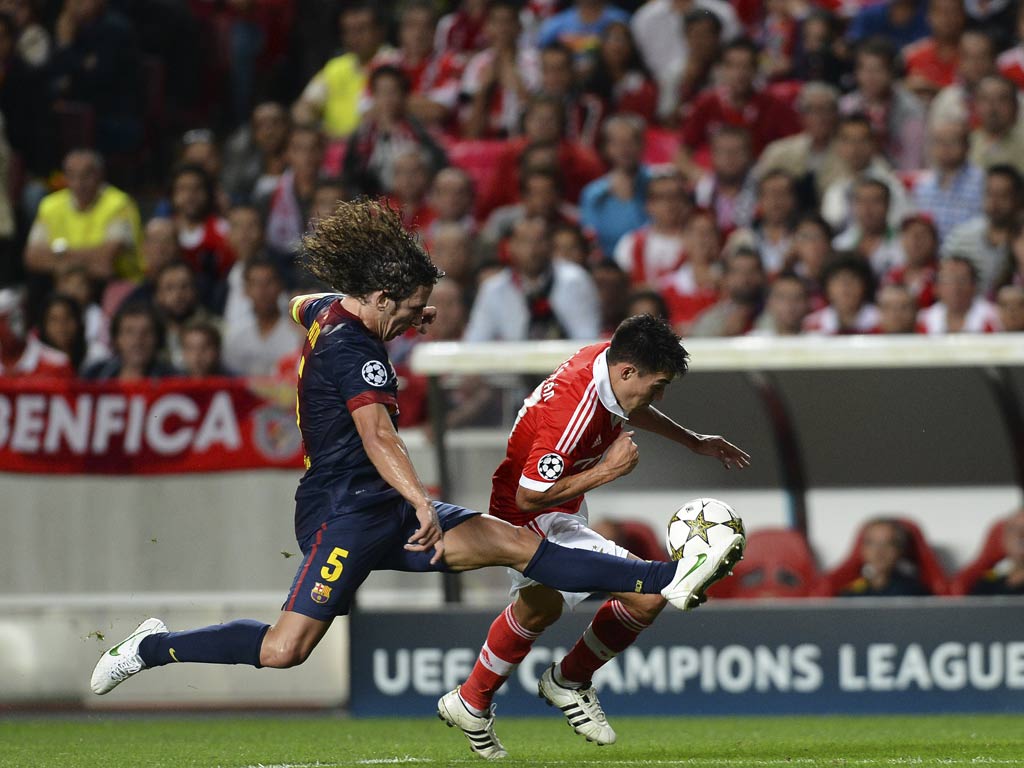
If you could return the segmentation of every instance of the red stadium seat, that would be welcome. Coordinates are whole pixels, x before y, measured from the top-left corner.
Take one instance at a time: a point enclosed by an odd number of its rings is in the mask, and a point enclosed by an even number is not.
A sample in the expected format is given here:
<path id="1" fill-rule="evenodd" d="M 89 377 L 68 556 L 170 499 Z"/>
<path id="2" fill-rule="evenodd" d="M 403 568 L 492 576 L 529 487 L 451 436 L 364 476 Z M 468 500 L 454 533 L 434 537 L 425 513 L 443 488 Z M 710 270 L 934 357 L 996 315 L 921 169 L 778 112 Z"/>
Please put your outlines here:
<path id="1" fill-rule="evenodd" d="M 804 597 L 810 595 L 819 577 L 819 572 L 813 555 L 803 534 L 796 530 L 784 529 L 764 529 L 748 534 L 744 558 L 734 569 L 734 575 L 719 582 L 709 590 L 709 595 L 718 598 Z"/>
<path id="2" fill-rule="evenodd" d="M 948 594 L 948 584 L 944 571 L 935 554 L 926 541 L 918 525 L 909 519 L 901 518 L 897 521 L 903 526 L 909 537 L 907 557 L 917 567 L 920 580 L 934 596 Z M 820 596 L 836 596 L 847 585 L 860 576 L 863 564 L 860 552 L 867 522 L 861 528 L 850 553 L 842 563 L 823 577 L 814 593 Z"/>
<path id="3" fill-rule="evenodd" d="M 982 575 L 1005 557 L 1005 551 L 1003 543 L 1003 534 L 1006 521 L 1002 519 L 991 526 L 978 556 L 955 575 L 950 584 L 950 593 L 954 595 L 966 595 Z"/>
<path id="4" fill-rule="evenodd" d="M 445 147 L 450 163 L 464 170 L 472 179 L 477 195 L 477 203 L 481 202 L 483 194 L 491 186 L 491 179 L 498 160 L 507 142 L 499 140 L 465 140 L 448 143 Z"/>
<path id="5" fill-rule="evenodd" d="M 655 533 L 650 526 L 642 521 L 617 521 L 623 539 L 619 543 L 631 552 L 644 559 L 663 561 L 667 561 L 669 557 L 664 544 Z"/>

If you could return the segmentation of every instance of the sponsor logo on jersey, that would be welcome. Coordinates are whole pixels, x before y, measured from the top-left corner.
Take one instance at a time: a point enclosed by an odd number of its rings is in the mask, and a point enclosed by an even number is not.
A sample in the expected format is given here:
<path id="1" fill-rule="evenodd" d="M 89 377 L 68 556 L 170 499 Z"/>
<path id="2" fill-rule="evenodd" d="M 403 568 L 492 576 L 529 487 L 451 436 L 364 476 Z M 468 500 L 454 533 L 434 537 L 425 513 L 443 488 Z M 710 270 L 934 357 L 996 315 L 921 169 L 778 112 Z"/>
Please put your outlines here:
<path id="1" fill-rule="evenodd" d="M 537 469 L 540 476 L 544 479 L 550 481 L 556 480 L 562 475 L 564 468 L 564 463 L 562 458 L 556 453 L 548 453 L 542 457 L 538 462 Z"/>
<path id="2" fill-rule="evenodd" d="M 361 374 L 364 380 L 372 386 L 378 387 L 382 387 L 386 385 L 388 381 L 388 371 L 382 362 L 375 360 L 371 360 L 362 365 Z"/>
<path id="3" fill-rule="evenodd" d="M 320 582 L 316 582 L 310 593 L 310 597 L 315 603 L 324 604 L 330 599 L 331 591 L 331 587 Z"/>

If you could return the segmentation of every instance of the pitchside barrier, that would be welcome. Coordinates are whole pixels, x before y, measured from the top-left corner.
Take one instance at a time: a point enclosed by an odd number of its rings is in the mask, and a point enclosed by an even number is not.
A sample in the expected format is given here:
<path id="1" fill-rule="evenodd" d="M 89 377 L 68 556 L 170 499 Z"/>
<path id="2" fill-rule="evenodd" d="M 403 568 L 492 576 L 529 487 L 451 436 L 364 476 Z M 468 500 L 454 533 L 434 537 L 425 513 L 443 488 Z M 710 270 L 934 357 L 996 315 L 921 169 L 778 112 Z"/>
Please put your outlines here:
<path id="1" fill-rule="evenodd" d="M 154 672 L 102 699 L 88 694 L 88 676 L 94 656 L 149 615 L 162 615 L 173 629 L 240 617 L 273 619 L 300 561 L 292 529 L 293 497 L 302 462 L 294 424 L 294 389 L 279 392 L 244 382 L 173 382 L 133 388 L 80 385 L 75 388 L 30 387 L 3 380 L 0 384 L 0 702 L 59 701 L 110 705 L 274 703 L 338 704 L 347 701 L 346 629 L 298 672 L 278 673 L 240 669 Z M 883 512 L 915 519 L 950 572 L 973 558 L 992 522 L 1020 504 L 1024 472 L 1024 335 L 979 337 L 691 340 L 691 373 L 670 387 L 660 407 L 689 427 L 726 436 L 752 453 L 753 467 L 732 472 L 652 435 L 637 433 L 641 462 L 630 475 L 589 495 L 590 516 L 640 519 L 660 531 L 675 508 L 693 496 L 721 497 L 735 506 L 751 530 L 767 526 L 804 527 L 821 567 L 831 568 L 846 555 L 864 518 Z M 491 475 L 504 454 L 506 436 L 524 392 L 575 351 L 578 344 L 562 342 L 500 345 L 424 344 L 415 349 L 413 365 L 432 380 L 435 428 L 402 433 L 420 475 L 450 501 L 486 510 Z M 359 592 L 359 609 L 431 608 L 421 624 L 449 621 L 445 598 L 484 608 L 487 617 L 507 599 L 508 579 L 502 568 L 452 578 L 387 572 L 373 575 Z M 444 387 L 469 374 L 507 390 L 505 414 L 489 428 L 443 429 Z M 453 629 L 437 648 L 477 649 L 489 618 L 482 624 Z M 702 649 L 704 641 L 690 640 L 691 617 L 663 618 L 674 640 Z M 975 625 L 977 617 L 940 601 L 941 625 Z M 825 674 L 835 656 L 823 647 L 816 662 Z M 689 651 L 664 651 L 679 666 L 689 664 Z M 921 635 L 922 647 L 961 640 Z M 811 613 L 811 625 L 833 621 L 831 614 Z M 984 635 L 977 642 L 1013 642 L 1012 638 Z M 695 622 L 720 615 L 702 608 Z M 1020 620 L 1024 607 L 1006 613 Z"/>
<path id="2" fill-rule="evenodd" d="M 981 600 L 893 599 L 791 603 L 770 606 L 720 602 L 686 614 L 667 610 L 630 648 L 599 670 L 593 679 L 608 715 L 663 715 L 932 712 L 1024 712 L 1024 599 L 992 598 Z M 351 712 L 361 716 L 421 715 L 434 711 L 438 697 L 460 684 L 471 669 L 495 612 L 451 609 L 443 613 L 360 612 L 351 617 Z M 597 603 L 585 603 L 548 630 L 514 672 L 495 700 L 501 716 L 552 713 L 537 696 L 537 681 L 546 667 L 563 656 L 586 626 Z"/>

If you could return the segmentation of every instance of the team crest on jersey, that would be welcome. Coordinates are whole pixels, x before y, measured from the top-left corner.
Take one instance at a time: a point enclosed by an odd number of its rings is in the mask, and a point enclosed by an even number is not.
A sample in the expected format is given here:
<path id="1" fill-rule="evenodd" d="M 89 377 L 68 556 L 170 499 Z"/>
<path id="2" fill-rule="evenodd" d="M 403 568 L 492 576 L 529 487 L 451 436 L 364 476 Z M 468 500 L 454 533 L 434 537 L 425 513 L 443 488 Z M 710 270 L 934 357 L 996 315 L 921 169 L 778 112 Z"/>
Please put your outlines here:
<path id="1" fill-rule="evenodd" d="M 322 604 L 327 603 L 330 598 L 331 592 L 331 586 L 316 582 L 310 593 L 310 597 L 315 603 Z"/>
<path id="2" fill-rule="evenodd" d="M 388 372 L 384 364 L 376 360 L 371 360 L 362 365 L 361 374 L 364 380 L 369 384 L 376 387 L 381 387 L 386 385 L 388 380 Z"/>
<path id="3" fill-rule="evenodd" d="M 564 468 L 564 463 L 562 457 L 555 453 L 550 453 L 543 456 L 538 462 L 537 468 L 538 472 L 543 479 L 550 481 L 556 480 L 562 475 Z"/>

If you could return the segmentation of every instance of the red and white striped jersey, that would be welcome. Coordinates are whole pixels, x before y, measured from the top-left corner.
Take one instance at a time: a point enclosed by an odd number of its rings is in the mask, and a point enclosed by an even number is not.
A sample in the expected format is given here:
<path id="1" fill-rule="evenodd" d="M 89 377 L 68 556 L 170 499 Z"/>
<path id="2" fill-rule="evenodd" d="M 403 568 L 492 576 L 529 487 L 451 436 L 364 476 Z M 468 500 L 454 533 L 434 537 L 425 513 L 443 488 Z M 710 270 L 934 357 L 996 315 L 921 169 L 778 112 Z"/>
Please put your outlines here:
<path id="1" fill-rule="evenodd" d="M 608 342 L 601 342 L 583 348 L 556 369 L 523 403 L 509 438 L 506 456 L 493 475 L 490 513 L 517 525 L 525 525 L 540 514 L 553 511 L 576 513 L 584 500 L 582 495 L 541 511 L 529 513 L 521 511 L 516 504 L 515 497 L 519 486 L 535 491 L 545 491 L 561 479 L 581 472 L 595 465 L 618 435 L 627 419 L 612 390 L 607 361 Z"/>

